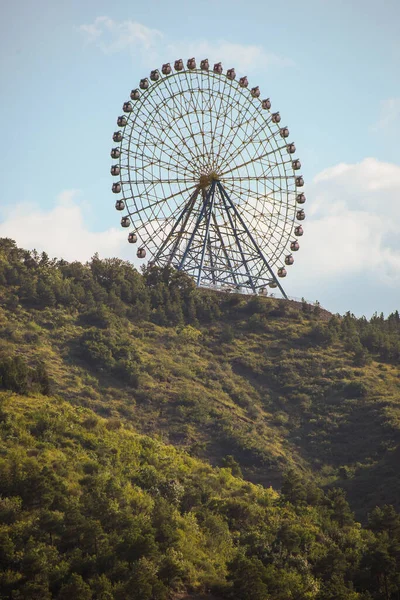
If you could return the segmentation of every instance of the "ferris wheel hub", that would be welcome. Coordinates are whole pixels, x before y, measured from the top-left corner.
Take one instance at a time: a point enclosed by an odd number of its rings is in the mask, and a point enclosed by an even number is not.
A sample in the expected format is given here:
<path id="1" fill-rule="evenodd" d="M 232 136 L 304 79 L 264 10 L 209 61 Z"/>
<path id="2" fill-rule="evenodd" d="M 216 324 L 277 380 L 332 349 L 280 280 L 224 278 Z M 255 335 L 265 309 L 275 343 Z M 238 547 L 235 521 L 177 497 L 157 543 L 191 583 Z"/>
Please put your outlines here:
<path id="1" fill-rule="evenodd" d="M 211 185 L 213 181 L 219 181 L 220 177 L 216 171 L 212 171 L 209 173 L 200 175 L 199 184 L 200 188 L 203 189 L 207 188 Z"/>

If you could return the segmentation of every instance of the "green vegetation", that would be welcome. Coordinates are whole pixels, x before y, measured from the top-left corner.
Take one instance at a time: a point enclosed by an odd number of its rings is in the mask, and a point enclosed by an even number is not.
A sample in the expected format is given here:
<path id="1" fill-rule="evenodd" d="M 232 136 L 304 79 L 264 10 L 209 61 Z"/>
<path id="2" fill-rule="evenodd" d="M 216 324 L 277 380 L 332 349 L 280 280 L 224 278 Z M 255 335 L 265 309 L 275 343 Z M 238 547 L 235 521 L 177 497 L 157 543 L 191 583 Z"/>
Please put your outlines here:
<path id="1" fill-rule="evenodd" d="M 399 563 L 400 453 L 400 369 L 400 315 L 375 316 L 370 320 L 333 316 L 317 305 L 197 290 L 190 278 L 169 269 L 150 268 L 140 275 L 130 264 L 117 259 L 101 260 L 96 255 L 88 264 L 70 263 L 20 249 L 9 239 L 0 239 L 0 387 L 3 391 L 0 493 L 5 504 L 4 543 L 0 543 L 7 567 L 0 598 L 167 598 L 187 591 L 212 589 L 217 597 L 237 599 L 296 598 L 397 599 Z M 362 529 L 353 521 L 352 510 L 366 528 Z M 281 497 L 268 488 L 281 489 Z"/>
<path id="2" fill-rule="evenodd" d="M 274 491 L 232 476 L 237 464 L 229 457 L 230 467 L 216 469 L 172 447 L 134 432 L 116 419 L 102 419 L 90 410 L 73 406 L 65 401 L 38 395 L 28 397 L 4 392 L 0 396 L 1 443 L 0 448 L 0 599 L 44 600 L 52 598 L 82 600 L 165 600 L 187 591 L 211 591 L 221 599 L 253 600 L 297 598 L 301 600 L 396 598 L 400 588 L 400 516 L 389 506 L 371 512 L 368 529 L 362 529 L 355 521 L 342 491 L 334 488 L 325 494 L 313 484 L 306 484 L 293 470 L 287 474 L 280 496 Z"/>

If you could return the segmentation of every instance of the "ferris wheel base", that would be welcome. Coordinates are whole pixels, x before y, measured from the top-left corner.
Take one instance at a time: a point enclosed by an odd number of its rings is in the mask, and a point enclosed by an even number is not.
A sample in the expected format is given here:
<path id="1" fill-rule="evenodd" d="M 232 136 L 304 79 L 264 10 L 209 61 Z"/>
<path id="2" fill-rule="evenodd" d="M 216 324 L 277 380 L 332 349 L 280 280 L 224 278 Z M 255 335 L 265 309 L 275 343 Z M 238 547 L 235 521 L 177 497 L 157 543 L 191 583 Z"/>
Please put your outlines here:
<path id="1" fill-rule="evenodd" d="M 210 182 L 208 189 L 197 188 L 187 202 L 168 236 L 154 258 L 154 263 L 160 267 L 168 265 L 186 273 L 194 279 L 197 286 L 222 291 L 246 294 L 268 295 L 268 288 L 275 289 L 287 300 L 287 295 L 249 228 L 237 205 L 232 200 L 222 183 L 216 178 Z M 188 235 L 184 235 L 195 203 L 199 200 L 199 195 L 203 204 Z M 287 271 L 282 267 L 278 272 L 284 277 Z M 224 218 L 219 218 L 222 213 Z"/>
<path id="2" fill-rule="evenodd" d="M 231 285 L 227 284 L 223 285 L 213 284 L 202 284 L 196 287 L 200 289 L 215 291 L 220 293 L 237 294 L 251 296 L 255 295 L 265 297 L 272 297 L 286 299 L 290 299 L 286 294 L 282 294 L 278 295 L 274 289 L 269 290 L 264 287 L 255 292 L 250 288 L 242 286 Z"/>

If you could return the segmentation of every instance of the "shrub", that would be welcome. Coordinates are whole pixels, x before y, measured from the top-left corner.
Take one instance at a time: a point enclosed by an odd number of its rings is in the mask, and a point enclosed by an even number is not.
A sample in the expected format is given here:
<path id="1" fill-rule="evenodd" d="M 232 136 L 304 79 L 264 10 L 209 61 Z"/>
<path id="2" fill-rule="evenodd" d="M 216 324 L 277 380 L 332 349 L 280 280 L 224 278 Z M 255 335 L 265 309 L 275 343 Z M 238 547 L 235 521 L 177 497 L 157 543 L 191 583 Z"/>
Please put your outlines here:
<path id="1" fill-rule="evenodd" d="M 24 358 L 17 355 L 0 359 L 0 388 L 6 389 L 12 391 L 23 394 L 27 394 L 30 392 L 39 392 L 48 395 L 50 392 L 50 380 L 44 363 L 39 363 L 33 368 L 28 365 Z"/>
<path id="2" fill-rule="evenodd" d="M 345 398 L 361 398 L 366 396 L 368 392 L 368 389 L 364 382 L 360 381 L 352 381 L 345 384 L 343 388 L 343 391 Z"/>

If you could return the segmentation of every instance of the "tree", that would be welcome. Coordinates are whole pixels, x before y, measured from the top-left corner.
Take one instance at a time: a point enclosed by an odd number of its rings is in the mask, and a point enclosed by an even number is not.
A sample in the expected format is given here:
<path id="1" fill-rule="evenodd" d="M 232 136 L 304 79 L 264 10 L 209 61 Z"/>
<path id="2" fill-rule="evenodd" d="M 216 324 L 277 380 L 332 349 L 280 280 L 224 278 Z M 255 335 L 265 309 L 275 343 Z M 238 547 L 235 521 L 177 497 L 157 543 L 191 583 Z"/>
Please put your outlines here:
<path id="1" fill-rule="evenodd" d="M 74 572 L 70 577 L 67 584 L 63 585 L 57 597 L 57 600 L 92 600 L 92 592 L 90 586 L 83 580 L 82 576 Z"/>
<path id="2" fill-rule="evenodd" d="M 307 490 L 303 480 L 297 472 L 293 469 L 289 469 L 285 474 L 281 490 L 281 494 L 285 500 L 295 505 L 300 505 L 305 503 L 307 496 Z"/>
<path id="3" fill-rule="evenodd" d="M 231 580 L 233 584 L 234 598 L 238 600 L 266 600 L 269 596 L 267 587 L 263 580 L 267 575 L 266 569 L 258 558 L 248 558 L 240 554 L 229 564 L 228 580 Z"/>
<path id="4" fill-rule="evenodd" d="M 228 468 L 230 468 L 231 471 L 233 476 L 242 478 L 243 476 L 239 463 L 236 461 L 232 455 L 228 455 L 223 458 L 222 463 L 223 467 Z"/>

